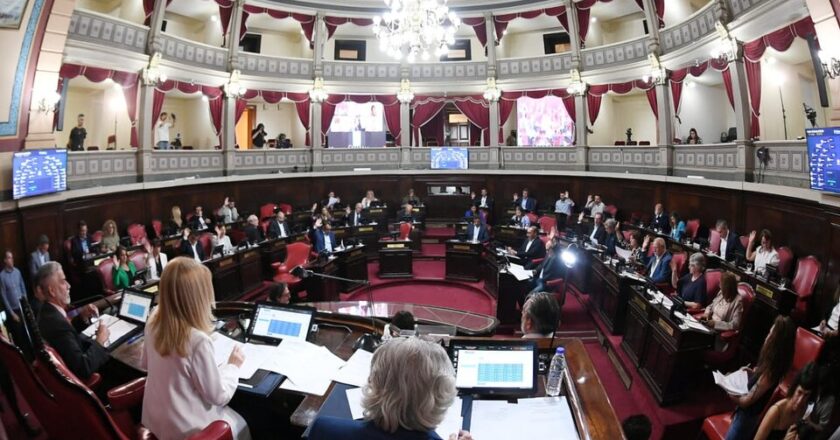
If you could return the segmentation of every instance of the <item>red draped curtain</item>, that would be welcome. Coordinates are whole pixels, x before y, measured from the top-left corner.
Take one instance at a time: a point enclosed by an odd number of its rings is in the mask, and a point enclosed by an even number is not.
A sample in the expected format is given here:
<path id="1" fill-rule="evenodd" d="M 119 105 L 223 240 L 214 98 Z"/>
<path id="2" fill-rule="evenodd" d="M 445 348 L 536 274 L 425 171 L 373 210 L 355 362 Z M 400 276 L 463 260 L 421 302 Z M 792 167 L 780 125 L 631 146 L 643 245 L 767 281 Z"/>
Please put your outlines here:
<path id="1" fill-rule="evenodd" d="M 151 21 L 151 18 L 156 2 L 155 0 L 143 0 L 144 17 L 144 25 L 149 26 Z M 172 0 L 166 0 L 165 7 L 168 7 Z"/>
<path id="2" fill-rule="evenodd" d="M 177 90 L 183 93 L 188 94 L 200 93 L 208 98 L 208 105 L 214 130 L 217 137 L 220 135 L 222 126 L 222 117 L 224 102 L 224 95 L 221 87 L 202 85 L 174 80 L 168 80 L 156 86 L 153 95 L 153 102 L 152 111 L 153 125 L 159 119 L 165 98 L 166 93 L 173 90 Z"/>
<path id="3" fill-rule="evenodd" d="M 352 18 L 342 17 L 326 16 L 324 20 L 327 30 L 327 38 L 331 38 L 338 27 L 348 23 L 363 27 L 370 26 L 373 24 L 373 20 L 366 18 Z"/>
<path id="4" fill-rule="evenodd" d="M 435 139 L 438 146 L 443 146 L 445 141 L 444 129 L 445 121 L 445 112 L 439 111 L 436 115 L 431 118 L 428 122 L 420 127 L 420 133 L 423 139 Z"/>
<path id="5" fill-rule="evenodd" d="M 263 90 L 256 90 L 248 89 L 243 97 L 236 102 L 236 121 L 238 121 L 247 106 L 247 101 L 260 98 L 265 102 L 269 104 L 276 104 L 285 99 L 292 101 L 295 105 L 299 119 L 306 131 L 306 137 L 304 145 L 310 145 L 310 114 L 309 116 L 310 102 L 307 91 L 298 93 L 290 92 Z"/>
<path id="6" fill-rule="evenodd" d="M 75 77 L 82 76 L 93 82 L 101 82 L 110 79 L 122 89 L 126 105 L 127 114 L 131 125 L 130 144 L 133 148 L 138 146 L 138 138 L 136 129 L 137 111 L 137 100 L 139 75 L 135 72 L 128 72 L 66 63 L 62 65 L 59 74 L 59 94 L 63 88 L 67 86 L 66 82 Z"/>
<path id="7" fill-rule="evenodd" d="M 655 92 L 655 84 L 651 82 L 647 82 L 643 80 L 633 80 L 623 83 L 619 83 L 600 85 L 590 85 L 587 95 L 588 111 L 590 124 L 594 124 L 599 114 L 603 95 L 609 92 L 620 94 L 627 94 L 635 88 L 640 89 L 645 91 L 652 111 L 657 118 L 658 116 L 658 109 Z"/>
<path id="8" fill-rule="evenodd" d="M 442 97 L 420 96 L 416 96 L 411 106 L 414 112 L 411 125 L 413 133 L 417 133 L 418 145 L 422 132 L 419 129 L 428 123 L 437 115 L 442 111 L 446 103 L 446 98 Z M 443 143 L 443 138 L 438 141 L 441 146 Z"/>
<path id="9" fill-rule="evenodd" d="M 472 27 L 475 33 L 477 38 L 482 46 L 486 46 L 487 42 L 486 27 L 486 20 L 482 17 L 466 17 L 462 19 L 462 23 Z M 498 40 L 498 34 L 495 39 Z"/>
<path id="10" fill-rule="evenodd" d="M 496 39 L 500 41 L 504 34 L 509 23 L 517 18 L 530 19 L 536 18 L 544 14 L 553 17 L 557 17 L 561 24 L 565 21 L 564 28 L 567 29 L 568 21 L 565 16 L 566 13 L 565 6 L 562 6 L 508 14 L 497 15 L 493 17 L 496 35 Z"/>
<path id="11" fill-rule="evenodd" d="M 313 38 L 313 34 L 315 22 L 315 16 L 306 14 L 285 11 L 257 6 L 255 5 L 245 4 L 243 7 L 243 14 L 241 26 L 240 38 L 243 37 L 247 28 L 246 23 L 247 19 L 250 14 L 267 14 L 273 18 L 278 19 L 282 19 L 291 18 L 297 21 L 300 25 L 307 40 L 312 44 Z"/>
<path id="12" fill-rule="evenodd" d="M 489 130 L 489 104 L 479 95 L 473 95 L 475 96 L 456 97 L 452 99 L 455 106 L 460 112 L 464 114 L 471 123 L 480 129 L 484 139 L 484 145 L 487 146 L 490 144 Z"/>

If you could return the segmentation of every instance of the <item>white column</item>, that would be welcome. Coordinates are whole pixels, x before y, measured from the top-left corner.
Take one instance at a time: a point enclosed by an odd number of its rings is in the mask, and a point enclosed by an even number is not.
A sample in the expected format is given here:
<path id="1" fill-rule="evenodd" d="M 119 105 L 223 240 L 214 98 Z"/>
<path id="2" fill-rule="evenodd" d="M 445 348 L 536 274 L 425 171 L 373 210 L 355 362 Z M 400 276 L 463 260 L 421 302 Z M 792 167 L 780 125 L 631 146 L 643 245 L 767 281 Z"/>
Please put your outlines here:
<path id="1" fill-rule="evenodd" d="M 318 11 L 316 15 L 316 21 L 313 30 L 313 52 L 314 72 L 314 76 L 318 77 L 322 76 L 323 68 L 323 63 L 324 55 L 323 57 L 324 46 L 326 42 L 327 36 L 325 21 L 324 22 L 325 16 L 323 11 Z"/>
<path id="2" fill-rule="evenodd" d="M 163 42 L 161 38 L 162 31 L 161 30 L 164 19 L 166 6 L 166 0 L 156 0 L 150 20 L 150 29 L 147 44 L 147 53 L 150 55 L 163 50 Z"/>
<path id="3" fill-rule="evenodd" d="M 500 130 L 499 108 L 498 101 L 489 101 L 489 126 L 488 135 L 490 136 L 490 140 L 489 145 L 494 148 L 499 147 L 499 128 Z"/>
<path id="4" fill-rule="evenodd" d="M 737 166 L 740 174 L 744 181 L 754 181 L 753 172 L 755 168 L 755 148 L 750 140 L 751 128 L 751 111 L 749 101 L 749 96 L 746 72 L 743 58 L 739 58 L 729 64 L 729 68 L 732 82 L 732 89 L 735 111 L 735 116 L 737 135 L 736 143 L 738 150 Z"/>
<path id="5" fill-rule="evenodd" d="M 410 102 L 400 102 L 400 115 L 401 137 L 399 147 L 410 147 L 411 122 L 410 111 Z"/>
<path id="6" fill-rule="evenodd" d="M 242 37 L 240 30 L 243 18 L 243 12 L 244 0 L 236 0 L 233 5 L 231 13 L 231 20 L 229 25 L 226 43 L 228 51 L 228 67 L 229 71 L 241 69 L 241 62 L 239 59 L 239 43 Z"/>
<path id="7" fill-rule="evenodd" d="M 487 49 L 487 58 L 488 76 L 492 76 L 495 77 L 496 67 L 496 43 L 495 28 L 492 13 L 490 12 L 485 12 L 484 15 L 486 31 Z"/>
<path id="8" fill-rule="evenodd" d="M 565 7 L 568 25 L 568 29 L 566 29 L 570 38 L 572 62 L 572 68 L 580 70 L 582 69 L 580 54 L 582 43 L 580 39 L 579 25 L 577 11 L 573 1 L 569 0 L 562 0 Z"/>
<path id="9" fill-rule="evenodd" d="M 662 174 L 669 175 L 673 175 L 673 149 L 672 145 L 673 137 L 673 119 L 671 109 L 672 96 L 669 82 L 664 80 L 656 86 L 656 98 L 658 111 L 657 129 L 659 152 L 662 162 L 659 168 Z"/>
<path id="10" fill-rule="evenodd" d="M 236 141 L 235 137 L 236 125 L 236 98 L 225 95 L 222 99 L 224 98 L 221 139 L 221 143 L 223 154 L 224 175 L 232 175 L 235 168 L 235 147 Z"/>
<path id="11" fill-rule="evenodd" d="M 151 161 L 154 143 L 154 122 L 152 118 L 153 99 L 155 86 L 141 82 L 139 92 L 139 102 L 138 102 L 136 126 L 138 137 L 137 160 L 137 170 L 139 181 L 147 181 L 144 177 L 150 173 L 151 169 Z"/>
<path id="12" fill-rule="evenodd" d="M 321 107 L 321 103 L 312 101 L 310 104 L 311 115 L 310 120 L 310 133 L 311 145 L 313 149 L 321 148 L 323 145 L 321 133 L 322 120 Z"/>
<path id="13" fill-rule="evenodd" d="M 649 35 L 648 33 L 649 48 L 649 52 L 654 52 L 659 56 L 659 20 L 657 12 L 656 12 L 654 0 L 643 0 L 644 15 L 648 24 Z M 655 51 L 651 50 L 651 45 L 655 45 Z"/>
<path id="14" fill-rule="evenodd" d="M 580 171 L 587 171 L 589 167 L 588 162 L 588 110 L 586 94 L 581 95 L 575 95 L 575 101 L 576 121 L 575 125 L 576 135 L 576 168 Z"/>

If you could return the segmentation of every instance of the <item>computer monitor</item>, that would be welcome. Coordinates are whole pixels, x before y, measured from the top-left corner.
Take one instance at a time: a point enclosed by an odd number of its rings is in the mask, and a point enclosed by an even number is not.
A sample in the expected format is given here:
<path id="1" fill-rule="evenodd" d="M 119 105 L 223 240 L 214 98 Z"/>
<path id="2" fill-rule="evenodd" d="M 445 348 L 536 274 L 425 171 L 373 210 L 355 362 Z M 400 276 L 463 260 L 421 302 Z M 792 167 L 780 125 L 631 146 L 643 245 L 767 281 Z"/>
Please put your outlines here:
<path id="1" fill-rule="evenodd" d="M 144 292 L 126 289 L 123 293 L 118 316 L 122 319 L 138 324 L 145 325 L 151 312 L 154 296 L 155 295 Z"/>
<path id="2" fill-rule="evenodd" d="M 482 341 L 453 339 L 450 344 L 450 355 L 456 371 L 456 386 L 461 394 L 518 396 L 533 395 L 537 392 L 538 348 L 535 341 Z"/>
<path id="3" fill-rule="evenodd" d="M 268 302 L 260 302 L 256 305 L 247 334 L 248 338 L 270 343 L 278 343 L 284 339 L 294 339 L 304 341 L 309 338 L 315 309 L 310 307 L 276 304 Z"/>

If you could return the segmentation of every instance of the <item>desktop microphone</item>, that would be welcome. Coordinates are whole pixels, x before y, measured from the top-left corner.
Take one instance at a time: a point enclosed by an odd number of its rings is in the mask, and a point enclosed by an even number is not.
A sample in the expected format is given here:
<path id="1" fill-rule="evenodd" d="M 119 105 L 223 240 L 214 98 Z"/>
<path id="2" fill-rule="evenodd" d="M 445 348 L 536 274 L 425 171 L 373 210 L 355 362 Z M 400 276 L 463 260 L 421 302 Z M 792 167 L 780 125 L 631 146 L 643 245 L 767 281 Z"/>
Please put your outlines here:
<path id="1" fill-rule="evenodd" d="M 292 269 L 290 273 L 294 276 L 301 279 L 305 279 L 311 276 L 313 273 L 312 271 L 305 268 L 301 265 L 299 265 Z"/>

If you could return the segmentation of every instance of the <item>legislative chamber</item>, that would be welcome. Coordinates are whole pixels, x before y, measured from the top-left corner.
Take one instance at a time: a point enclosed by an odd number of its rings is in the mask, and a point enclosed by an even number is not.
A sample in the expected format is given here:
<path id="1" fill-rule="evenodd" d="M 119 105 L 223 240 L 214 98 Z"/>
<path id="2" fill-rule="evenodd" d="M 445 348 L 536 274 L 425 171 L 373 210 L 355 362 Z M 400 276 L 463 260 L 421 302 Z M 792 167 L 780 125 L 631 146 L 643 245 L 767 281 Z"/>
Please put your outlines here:
<path id="1" fill-rule="evenodd" d="M 0 38 L 10 61 L 0 66 L 0 229 L 4 254 L 0 285 L 0 439 L 352 439 L 840 440 L 840 3 L 836 0 L 333 0 L 7 0 L 0 8 Z"/>

